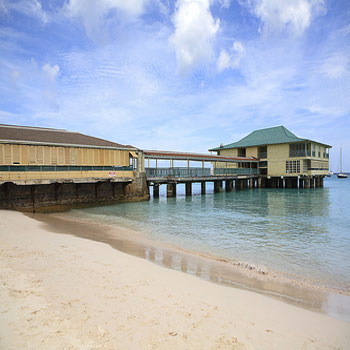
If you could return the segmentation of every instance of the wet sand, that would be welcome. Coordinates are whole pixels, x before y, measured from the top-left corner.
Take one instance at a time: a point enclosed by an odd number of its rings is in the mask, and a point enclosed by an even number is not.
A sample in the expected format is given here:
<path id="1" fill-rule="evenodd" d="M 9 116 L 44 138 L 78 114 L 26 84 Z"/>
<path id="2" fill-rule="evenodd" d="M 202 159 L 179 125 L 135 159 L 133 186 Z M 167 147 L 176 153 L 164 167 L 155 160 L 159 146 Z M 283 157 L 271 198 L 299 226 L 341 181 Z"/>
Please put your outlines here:
<path id="1" fill-rule="evenodd" d="M 133 245 L 136 233 L 124 231 L 123 235 L 132 235 L 129 240 L 120 239 L 119 245 L 130 251 L 139 251 L 143 259 L 112 248 L 111 240 L 108 244 L 92 240 L 104 236 L 109 241 L 111 233 L 103 227 L 88 226 L 59 219 L 44 224 L 18 212 L 0 211 L 0 335 L 0 349 L 211 349 L 350 349 L 350 324 L 318 312 L 314 312 L 253 292 L 236 288 L 230 288 L 203 280 L 213 278 L 213 268 L 200 261 L 193 263 L 191 254 L 164 253 L 168 248 L 151 247 L 145 240 L 143 254 L 138 245 Z M 150 261 L 164 265 L 167 260 L 172 269 L 167 269 Z M 80 231 L 91 239 L 83 239 L 76 234 Z M 187 274 L 175 270 L 187 270 Z M 144 238 L 140 235 L 141 243 Z"/>
<path id="2" fill-rule="evenodd" d="M 111 226 L 106 224 L 97 223 L 92 220 L 74 218 L 64 213 L 55 214 L 27 214 L 28 216 L 40 221 L 45 224 L 45 228 L 49 231 L 59 233 L 66 233 L 108 244 L 118 250 L 147 260 L 162 266 L 194 275 L 208 281 L 228 286 L 252 291 L 301 307 L 314 311 L 328 314 L 341 320 L 350 321 L 350 294 L 317 285 L 313 285 L 306 280 L 294 279 L 279 272 L 241 262 L 224 259 L 211 255 L 188 250 L 162 242 L 151 240 L 143 233 L 120 227 Z"/>

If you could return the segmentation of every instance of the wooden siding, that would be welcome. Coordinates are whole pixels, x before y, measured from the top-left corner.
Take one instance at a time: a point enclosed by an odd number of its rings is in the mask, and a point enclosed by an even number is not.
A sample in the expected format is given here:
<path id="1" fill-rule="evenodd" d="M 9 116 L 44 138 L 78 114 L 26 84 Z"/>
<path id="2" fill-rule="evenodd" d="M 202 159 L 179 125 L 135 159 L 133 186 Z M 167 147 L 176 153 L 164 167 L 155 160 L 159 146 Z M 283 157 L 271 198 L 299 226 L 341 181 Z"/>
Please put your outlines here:
<path id="1" fill-rule="evenodd" d="M 96 149 L 92 148 L 66 147 L 42 146 L 35 146 L 11 144 L 0 144 L 0 165 L 78 165 L 115 166 L 129 166 L 129 150 Z"/>

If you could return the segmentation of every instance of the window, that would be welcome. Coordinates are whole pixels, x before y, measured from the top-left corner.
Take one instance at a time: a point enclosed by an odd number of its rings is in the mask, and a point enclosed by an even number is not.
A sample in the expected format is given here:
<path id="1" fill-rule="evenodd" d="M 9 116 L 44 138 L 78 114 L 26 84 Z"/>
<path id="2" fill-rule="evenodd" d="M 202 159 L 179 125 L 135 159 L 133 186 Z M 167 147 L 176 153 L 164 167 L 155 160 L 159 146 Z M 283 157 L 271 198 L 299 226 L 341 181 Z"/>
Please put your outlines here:
<path id="1" fill-rule="evenodd" d="M 246 157 L 246 148 L 239 148 L 238 151 L 238 157 Z"/>
<path id="2" fill-rule="evenodd" d="M 291 161 L 286 161 L 286 173 L 300 173 L 300 161 L 298 160 L 295 160 Z"/>
<path id="3" fill-rule="evenodd" d="M 289 147 L 289 156 L 292 157 L 305 157 L 306 155 L 306 144 L 304 143 L 296 143 L 294 144 L 290 144 Z"/>
<path id="4" fill-rule="evenodd" d="M 315 157 L 315 144 L 312 144 L 312 156 Z"/>
<path id="5" fill-rule="evenodd" d="M 307 156 L 311 156 L 311 145 L 312 144 L 308 143 L 306 145 L 307 152 Z"/>
<path id="6" fill-rule="evenodd" d="M 258 158 L 261 159 L 267 158 L 267 146 L 261 146 L 263 147 L 258 147 Z"/>

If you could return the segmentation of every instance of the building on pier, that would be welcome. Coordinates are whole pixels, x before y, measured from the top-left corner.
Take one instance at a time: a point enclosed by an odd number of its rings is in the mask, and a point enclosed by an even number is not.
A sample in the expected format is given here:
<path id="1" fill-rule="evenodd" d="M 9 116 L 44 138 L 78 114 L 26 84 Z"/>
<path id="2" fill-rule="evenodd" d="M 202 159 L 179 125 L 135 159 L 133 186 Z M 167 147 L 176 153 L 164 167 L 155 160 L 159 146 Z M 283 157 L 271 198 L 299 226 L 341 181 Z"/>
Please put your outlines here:
<path id="1" fill-rule="evenodd" d="M 138 179 L 139 171 L 142 161 L 138 161 L 138 153 L 142 159 L 142 153 L 135 147 L 123 145 L 109 141 L 75 132 L 57 129 L 21 126 L 6 125 L 0 124 L 0 207 L 27 206 L 97 202 L 107 200 L 111 201 L 125 198 L 145 192 L 134 193 L 133 188 Z"/>
<path id="2" fill-rule="evenodd" d="M 259 161 L 258 166 L 260 175 L 264 176 L 273 183 L 277 179 L 306 180 L 305 187 L 309 187 L 307 181 L 322 181 L 323 177 L 329 172 L 329 150 L 331 146 L 323 143 L 298 137 L 282 125 L 253 131 L 247 136 L 236 142 L 209 149 L 209 151 L 215 151 L 218 155 L 236 157 L 256 157 Z"/>

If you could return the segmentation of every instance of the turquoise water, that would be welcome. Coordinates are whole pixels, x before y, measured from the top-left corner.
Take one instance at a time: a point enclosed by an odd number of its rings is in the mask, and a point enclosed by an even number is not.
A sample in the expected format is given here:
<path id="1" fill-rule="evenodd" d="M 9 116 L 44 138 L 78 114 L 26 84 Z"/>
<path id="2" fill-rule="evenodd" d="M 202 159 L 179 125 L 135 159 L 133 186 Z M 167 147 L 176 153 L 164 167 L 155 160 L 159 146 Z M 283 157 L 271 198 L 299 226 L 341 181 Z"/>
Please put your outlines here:
<path id="1" fill-rule="evenodd" d="M 213 193 L 211 185 L 207 183 L 207 192 L 205 196 L 200 195 L 200 185 L 193 185 L 193 197 L 185 197 L 184 192 L 184 185 L 178 185 L 176 198 L 166 199 L 165 194 L 165 186 L 161 186 L 161 195 L 159 199 L 152 199 L 148 202 L 130 203 L 71 211 L 70 215 L 89 218 L 99 222 L 125 227 L 144 232 L 154 240 L 167 242 L 191 250 L 209 253 L 218 256 L 263 266 L 311 281 L 317 284 L 344 291 L 350 291 L 350 179 L 341 180 L 334 177 L 325 179 L 324 188 L 308 189 L 257 189 L 232 192 Z"/>

